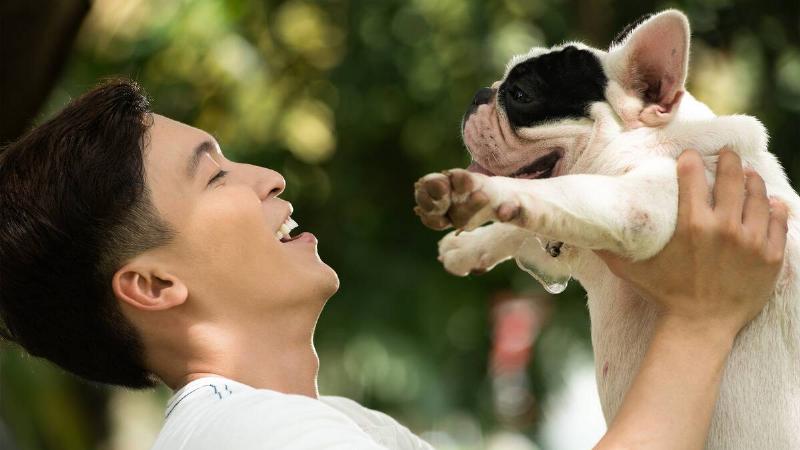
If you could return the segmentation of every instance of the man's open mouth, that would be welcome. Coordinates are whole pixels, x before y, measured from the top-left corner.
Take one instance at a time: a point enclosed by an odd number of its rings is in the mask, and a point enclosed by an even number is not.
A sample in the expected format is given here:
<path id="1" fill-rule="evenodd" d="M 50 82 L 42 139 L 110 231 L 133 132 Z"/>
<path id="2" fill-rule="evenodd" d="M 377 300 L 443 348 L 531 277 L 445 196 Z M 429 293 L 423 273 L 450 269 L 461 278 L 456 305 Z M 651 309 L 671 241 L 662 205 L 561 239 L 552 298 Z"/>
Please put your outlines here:
<path id="1" fill-rule="evenodd" d="M 284 243 L 294 240 L 298 236 L 292 237 L 290 234 L 292 230 L 298 226 L 297 222 L 292 219 L 289 215 L 284 222 L 275 233 L 275 237 L 280 241 Z"/>
<path id="2" fill-rule="evenodd" d="M 556 167 L 563 155 L 562 149 L 558 149 L 538 158 L 531 163 L 525 166 L 513 173 L 507 176 L 512 178 L 531 179 L 542 179 L 552 177 Z M 492 176 L 496 175 L 476 162 L 473 162 L 467 169 L 473 172 L 481 173 Z"/>

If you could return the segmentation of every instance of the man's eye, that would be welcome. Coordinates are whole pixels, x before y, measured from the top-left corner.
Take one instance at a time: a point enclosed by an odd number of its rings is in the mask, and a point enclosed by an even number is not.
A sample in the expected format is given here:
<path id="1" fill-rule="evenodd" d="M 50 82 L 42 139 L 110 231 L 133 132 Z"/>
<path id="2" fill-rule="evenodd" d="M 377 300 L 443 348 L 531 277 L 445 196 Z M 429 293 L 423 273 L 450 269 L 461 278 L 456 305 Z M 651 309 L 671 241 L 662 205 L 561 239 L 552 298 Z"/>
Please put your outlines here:
<path id="1" fill-rule="evenodd" d="M 208 184 L 209 185 L 210 185 L 216 181 L 217 181 L 222 178 L 226 175 L 228 174 L 228 172 L 224 170 L 221 170 L 211 178 Z"/>

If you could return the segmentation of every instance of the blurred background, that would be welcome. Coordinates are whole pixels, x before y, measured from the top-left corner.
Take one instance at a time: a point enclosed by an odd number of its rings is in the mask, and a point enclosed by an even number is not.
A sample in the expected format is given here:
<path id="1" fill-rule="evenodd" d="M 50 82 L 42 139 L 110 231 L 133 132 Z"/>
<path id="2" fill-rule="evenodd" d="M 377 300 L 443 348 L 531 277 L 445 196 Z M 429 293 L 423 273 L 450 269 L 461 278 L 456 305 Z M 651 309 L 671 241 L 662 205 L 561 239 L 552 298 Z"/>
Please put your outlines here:
<path id="1" fill-rule="evenodd" d="M 321 360 L 321 393 L 346 396 L 392 415 L 441 449 L 590 449 L 605 429 L 596 396 L 584 292 L 574 281 L 560 296 L 547 295 L 533 279 L 509 262 L 480 277 L 457 278 L 447 275 L 436 260 L 436 243 L 442 234 L 425 229 L 413 214 L 412 182 L 424 174 L 469 163 L 459 137 L 460 118 L 476 90 L 498 78 L 511 55 L 576 39 L 603 49 L 625 25 L 645 13 L 676 6 L 688 14 L 694 29 L 689 90 L 719 114 L 746 113 L 759 117 L 770 130 L 772 148 L 796 183 L 800 172 L 800 1 L 688 0 L 669 2 L 630 0 L 287 0 L 2 0 L 0 140 L 7 143 L 107 76 L 122 75 L 137 79 L 152 96 L 155 111 L 214 133 L 228 158 L 280 170 L 289 183 L 284 196 L 294 203 L 297 221 L 320 237 L 320 255 L 340 273 L 341 290 L 328 304 L 320 322 L 316 342 Z M 148 450 L 162 422 L 168 389 L 140 392 L 89 385 L 10 346 L 0 349 L 0 450 Z"/>

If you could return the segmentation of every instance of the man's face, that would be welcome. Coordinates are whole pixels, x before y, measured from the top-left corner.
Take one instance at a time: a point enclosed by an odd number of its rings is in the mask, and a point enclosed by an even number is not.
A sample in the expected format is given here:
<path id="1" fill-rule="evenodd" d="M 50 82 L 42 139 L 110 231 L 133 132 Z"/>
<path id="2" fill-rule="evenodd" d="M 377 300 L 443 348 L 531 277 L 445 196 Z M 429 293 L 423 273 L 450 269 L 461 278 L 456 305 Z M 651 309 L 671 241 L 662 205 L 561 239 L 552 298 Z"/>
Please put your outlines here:
<path id="1" fill-rule="evenodd" d="M 234 320 L 258 319 L 256 313 L 313 302 L 320 304 L 338 289 L 338 279 L 335 272 L 321 261 L 318 255 L 316 237 L 307 233 L 289 242 L 282 242 L 276 235 L 291 213 L 291 205 L 278 197 L 286 185 L 280 173 L 264 168 L 230 161 L 224 157 L 217 143 L 208 133 L 159 115 L 153 115 L 154 122 L 151 128 L 145 162 L 147 183 L 152 193 L 152 200 L 159 214 L 178 232 L 174 242 L 157 251 L 159 262 L 188 287 L 187 307 L 200 314 L 228 317 Z"/>

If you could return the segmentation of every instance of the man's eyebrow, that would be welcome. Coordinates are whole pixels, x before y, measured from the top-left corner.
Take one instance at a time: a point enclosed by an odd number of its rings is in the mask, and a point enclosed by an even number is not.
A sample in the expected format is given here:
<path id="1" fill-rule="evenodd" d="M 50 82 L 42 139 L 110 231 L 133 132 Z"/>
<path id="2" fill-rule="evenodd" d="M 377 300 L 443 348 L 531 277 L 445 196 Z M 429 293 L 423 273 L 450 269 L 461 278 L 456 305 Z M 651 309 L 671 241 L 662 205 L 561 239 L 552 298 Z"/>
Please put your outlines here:
<path id="1" fill-rule="evenodd" d="M 189 179 L 194 179 L 201 159 L 204 153 L 211 153 L 215 147 L 214 142 L 210 140 L 206 140 L 198 145 L 194 150 L 187 167 L 187 175 Z"/>

